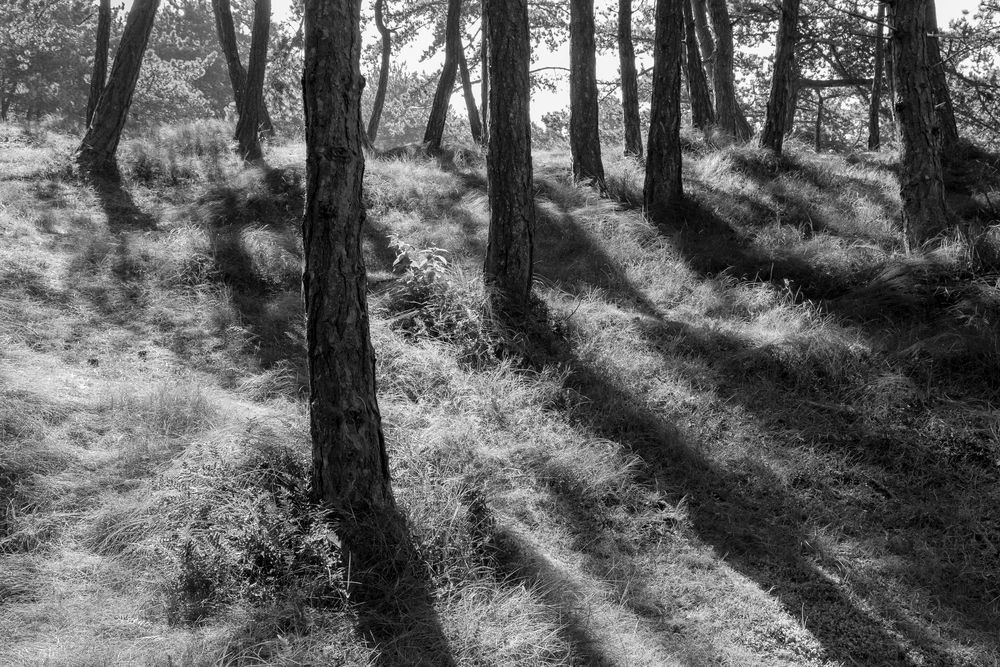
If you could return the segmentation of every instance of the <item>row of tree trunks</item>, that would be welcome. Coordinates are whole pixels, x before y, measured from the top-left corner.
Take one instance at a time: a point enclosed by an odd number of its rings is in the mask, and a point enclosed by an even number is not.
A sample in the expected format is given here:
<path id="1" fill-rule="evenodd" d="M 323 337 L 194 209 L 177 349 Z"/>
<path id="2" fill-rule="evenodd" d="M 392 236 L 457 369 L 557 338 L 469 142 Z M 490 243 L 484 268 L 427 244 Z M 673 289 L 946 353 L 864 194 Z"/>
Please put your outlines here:
<path id="1" fill-rule="evenodd" d="M 713 74 L 713 87 L 715 98 L 717 128 L 741 142 L 749 140 L 753 132 L 738 103 L 735 87 L 733 34 L 726 0 L 708 0 L 709 17 L 714 35 Z"/>
<path id="2" fill-rule="evenodd" d="M 134 0 L 127 17 L 108 81 L 98 101 L 92 120 L 76 153 L 75 159 L 81 169 L 92 174 L 118 177 L 116 154 L 122 130 L 127 118 L 143 57 L 159 4 L 159 0 Z"/>
<path id="3" fill-rule="evenodd" d="M 596 52 L 594 10 L 594 0 L 570 0 L 570 142 L 574 179 L 596 185 L 602 193 L 606 191 L 605 178 L 601 154 L 599 123 L 598 96 L 596 73 Z"/>
<path id="4" fill-rule="evenodd" d="M 100 0 L 98 11 L 98 22 L 96 34 L 96 44 L 94 66 L 90 86 L 86 115 L 86 127 L 90 126 L 95 111 L 106 81 L 110 35 L 111 15 L 110 0 Z"/>
<path id="5" fill-rule="evenodd" d="M 232 14 L 230 0 L 212 0 L 213 14 L 215 18 L 216 28 L 221 50 L 226 61 L 228 72 L 234 95 L 234 100 L 238 114 L 243 105 L 244 91 L 246 87 L 247 72 L 240 59 L 234 21 Z M 273 126 L 266 106 L 261 98 L 261 107 L 258 117 L 261 131 L 267 134 L 273 133 Z"/>
<path id="6" fill-rule="evenodd" d="M 461 44 L 461 28 L 460 24 L 462 0 L 448 0 L 445 35 L 445 60 L 430 112 L 423 140 L 426 149 L 431 152 L 439 151 L 442 143 L 450 101 L 454 88 Z"/>
<path id="7" fill-rule="evenodd" d="M 681 118 L 680 101 L 683 18 L 682 0 L 658 0 L 656 4 L 653 83 L 644 191 L 644 208 L 654 221 L 658 221 L 676 209 L 683 199 L 681 172 L 681 151 L 679 137 Z"/>
<path id="8" fill-rule="evenodd" d="M 374 143 L 376 139 L 386 95 L 390 68 L 391 48 L 391 31 L 387 28 L 384 18 L 384 10 L 385 0 L 376 0 L 374 11 L 375 24 L 381 38 L 381 53 L 380 72 L 372 109 L 367 128 L 367 135 L 369 143 Z"/>
<path id="9" fill-rule="evenodd" d="M 881 144 L 880 119 L 882 92 L 882 80 L 884 73 L 885 45 L 884 33 L 885 5 L 879 1 L 876 19 L 874 53 L 874 71 L 870 96 L 868 126 L 868 149 L 872 151 L 878 150 Z"/>
<path id="10" fill-rule="evenodd" d="M 632 38 L 632 0 L 619 0 L 618 19 L 618 35 L 620 70 L 622 94 L 623 120 L 625 133 L 624 154 L 641 158 L 643 153 L 642 145 L 637 76 Z"/>
<path id="11" fill-rule="evenodd" d="M 692 116 L 692 124 L 703 131 L 709 129 L 715 122 L 714 110 L 712 105 L 711 94 L 702 58 L 702 51 L 699 44 L 698 32 L 690 0 L 682 0 L 682 7 L 684 26 L 684 35 L 685 47 L 683 61 L 691 104 Z"/>
<path id="12" fill-rule="evenodd" d="M 790 95 L 796 77 L 795 62 L 795 48 L 798 36 L 799 0 L 782 0 L 781 11 L 777 36 L 771 87 L 766 110 L 765 121 L 760 142 L 762 147 L 769 148 L 779 155 L 782 151 L 783 141 L 787 128 L 788 111 L 786 107 L 791 100 Z"/>
<path id="13" fill-rule="evenodd" d="M 250 55 L 242 105 L 240 105 L 235 135 L 238 145 L 238 153 L 246 162 L 255 162 L 263 158 L 260 142 L 261 118 L 261 110 L 263 106 L 263 89 L 265 74 L 271 13 L 271 0 L 255 0 Z"/>
<path id="14" fill-rule="evenodd" d="M 489 109 L 487 166 L 490 219 L 483 278 L 493 313 L 509 316 L 528 312 L 533 258 L 534 209 L 529 102 L 530 98 L 529 66 L 530 62 L 528 0 L 485 0 L 490 90 L 488 98 Z"/>

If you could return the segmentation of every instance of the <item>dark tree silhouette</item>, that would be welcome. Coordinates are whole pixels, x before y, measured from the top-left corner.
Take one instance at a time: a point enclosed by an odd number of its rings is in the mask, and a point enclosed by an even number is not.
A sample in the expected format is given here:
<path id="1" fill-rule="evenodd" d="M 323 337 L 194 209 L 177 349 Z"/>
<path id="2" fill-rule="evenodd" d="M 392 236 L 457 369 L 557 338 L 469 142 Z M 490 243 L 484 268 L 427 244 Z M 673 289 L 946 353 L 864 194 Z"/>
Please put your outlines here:
<path id="1" fill-rule="evenodd" d="M 736 96 L 734 66 L 734 49 L 732 28 L 727 4 L 727 0 L 707 0 L 710 20 L 715 37 L 715 47 L 713 55 L 713 88 L 715 96 L 716 114 L 716 122 L 719 128 L 730 135 L 738 141 L 747 141 L 753 132 L 740 107 Z"/>
<path id="2" fill-rule="evenodd" d="M 111 18 L 110 0 L 99 0 L 98 23 L 96 33 L 96 41 L 95 58 L 86 114 L 86 126 L 90 125 L 106 80 Z"/>
<path id="3" fill-rule="evenodd" d="M 445 60 L 429 116 L 423 140 L 428 151 L 434 152 L 440 150 L 444 132 L 450 100 L 454 88 L 461 44 L 460 20 L 462 0 L 448 0 L 445 39 Z"/>
<path id="4" fill-rule="evenodd" d="M 385 24 L 384 11 L 385 0 L 376 0 L 374 11 L 375 23 L 381 38 L 381 52 L 380 71 L 372 109 L 367 128 L 367 135 L 369 143 L 375 143 L 386 96 L 390 66 L 391 50 L 391 32 Z"/>
<path id="5" fill-rule="evenodd" d="M 653 83 L 644 190 L 644 206 L 648 214 L 655 221 L 675 210 L 682 199 L 680 129 L 681 119 L 680 100 L 683 17 L 682 3 L 687 0 L 656 0 Z"/>
<path id="6" fill-rule="evenodd" d="M 641 157 L 643 153 L 641 133 L 637 76 L 632 38 L 632 0 L 619 0 L 618 19 L 618 36 L 622 99 L 625 139 L 624 154 Z"/>
<path id="7" fill-rule="evenodd" d="M 596 78 L 596 53 L 594 11 L 594 0 L 570 0 L 570 143 L 575 181 L 586 181 L 597 186 L 603 193 L 606 189 L 599 134 L 598 92 Z"/>
<path id="8" fill-rule="evenodd" d="M 686 70 L 689 95 L 691 100 L 692 116 L 692 124 L 699 129 L 706 130 L 715 123 L 715 118 L 710 91 L 702 57 L 703 51 L 699 44 L 698 31 L 690 0 L 683 0 L 684 34 L 685 48 L 683 62 Z"/>
<path id="9" fill-rule="evenodd" d="M 230 0 L 212 0 L 213 12 L 215 19 L 217 33 L 222 51 L 226 62 L 230 80 L 232 86 L 237 113 L 242 106 L 247 74 L 240 59 L 234 21 L 232 16 Z M 273 132 L 273 126 L 265 103 L 262 98 L 259 118 L 261 131 L 266 134 Z"/>
<path id="10" fill-rule="evenodd" d="M 874 151 L 879 149 L 881 144 L 880 121 L 880 115 L 882 96 L 882 80 L 884 75 L 885 43 L 883 24 L 885 20 L 885 5 L 879 1 L 876 17 L 873 72 L 873 77 L 869 103 L 868 134 L 868 149 Z"/>
<path id="11" fill-rule="evenodd" d="M 263 105 L 263 87 L 265 74 L 271 13 L 271 0 L 255 0 L 250 55 L 243 101 L 239 108 L 239 115 L 235 135 L 238 145 L 238 153 L 246 162 L 253 162 L 262 159 L 260 140 L 261 119 L 260 112 Z"/>
<path id="12" fill-rule="evenodd" d="M 798 33 L 799 0 L 782 0 L 770 94 L 768 100 L 765 121 L 760 142 L 761 146 L 772 149 L 778 154 L 782 153 L 783 140 L 787 130 L 788 111 L 787 106 L 792 100 L 791 92 L 794 85 L 795 71 L 795 49 Z"/>

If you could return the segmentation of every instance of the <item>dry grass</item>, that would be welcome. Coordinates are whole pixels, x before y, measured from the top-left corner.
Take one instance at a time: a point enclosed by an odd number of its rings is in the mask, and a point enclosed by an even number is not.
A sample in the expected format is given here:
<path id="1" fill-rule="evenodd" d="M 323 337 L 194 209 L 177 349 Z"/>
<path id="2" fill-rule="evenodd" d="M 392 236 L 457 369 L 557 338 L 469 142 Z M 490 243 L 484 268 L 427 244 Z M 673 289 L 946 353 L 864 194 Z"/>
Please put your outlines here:
<path id="1" fill-rule="evenodd" d="M 564 152 L 536 154 L 538 294 L 546 312 L 529 332 L 502 330 L 483 312 L 479 272 L 487 219 L 482 163 L 400 158 L 368 162 L 366 244 L 380 400 L 409 554 L 380 605 L 345 597 L 344 579 L 382 576 L 343 569 L 338 538 L 307 499 L 308 444 L 302 318 L 298 289 L 301 146 L 276 147 L 271 170 L 239 171 L 217 126 L 171 128 L 124 146 L 122 189 L 94 189 L 61 170 L 69 142 L 14 133 L 0 188 L 0 348 L 0 664 L 203 665 L 296 664 L 648 665 L 995 664 L 998 660 L 998 555 L 997 286 L 986 267 L 983 235 L 954 236 L 919 260 L 900 255 L 891 162 L 883 156 L 816 156 L 795 146 L 783 161 L 746 147 L 713 148 L 692 135 L 685 156 L 690 207 L 654 225 L 639 214 L 641 168 L 630 160 L 608 162 L 610 201 L 572 183 Z M 393 273 L 394 241 L 442 250 L 448 267 L 436 275 Z"/>

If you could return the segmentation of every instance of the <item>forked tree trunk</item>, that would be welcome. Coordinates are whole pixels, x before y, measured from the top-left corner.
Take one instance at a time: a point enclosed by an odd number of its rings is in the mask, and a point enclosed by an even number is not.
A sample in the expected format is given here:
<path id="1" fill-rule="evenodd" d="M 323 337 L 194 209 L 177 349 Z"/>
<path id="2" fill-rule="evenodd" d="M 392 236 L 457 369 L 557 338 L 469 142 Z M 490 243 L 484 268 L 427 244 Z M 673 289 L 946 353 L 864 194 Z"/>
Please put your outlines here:
<path id="1" fill-rule="evenodd" d="M 134 0 L 126 21 L 107 84 L 99 99 L 92 121 L 74 157 L 83 171 L 113 177 L 118 177 L 116 154 L 122 131 L 125 124 L 139 74 L 143 57 L 160 0 Z"/>
<path id="2" fill-rule="evenodd" d="M 374 11 L 375 23 L 381 37 L 381 54 L 380 71 L 371 114 L 367 128 L 367 135 L 370 145 L 375 142 L 377 135 L 386 95 L 390 67 L 391 49 L 391 32 L 386 26 L 384 19 L 384 8 L 385 0 L 376 0 Z"/>
<path id="3" fill-rule="evenodd" d="M 305 54 L 303 84 L 306 130 L 306 202 L 303 223 L 304 272 L 303 289 L 307 317 L 306 334 L 310 384 L 310 427 L 313 445 L 312 492 L 315 499 L 333 510 L 338 518 L 362 518 L 382 515 L 394 507 L 388 463 L 376 393 L 374 352 L 370 341 L 362 231 L 365 215 L 362 194 L 364 167 L 361 113 L 362 78 L 359 66 L 361 42 L 359 0 L 305 0 Z"/>
<path id="4" fill-rule="evenodd" d="M 940 146 L 927 50 L 927 0 L 898 0 L 889 6 L 895 76 L 895 103 L 901 147 L 900 166 L 900 184 L 904 243 L 908 251 L 916 249 L 934 233 L 946 224 L 947 213 Z"/>
<path id="5" fill-rule="evenodd" d="M 683 199 L 681 172 L 680 126 L 681 122 L 680 100 L 683 21 L 682 3 L 688 0 L 656 0 L 653 83 L 644 190 L 644 208 L 655 223 L 671 213 Z"/>
<path id="6" fill-rule="evenodd" d="M 262 158 L 260 139 L 261 120 L 260 111 L 263 105 L 263 87 L 265 74 L 271 11 L 271 0 L 255 0 L 250 55 L 243 101 L 239 108 L 239 115 L 235 136 L 240 157 L 247 162 L 254 162 Z"/>
<path id="7" fill-rule="evenodd" d="M 574 179 L 596 185 L 603 194 L 606 190 L 600 143 L 598 97 L 596 78 L 596 53 L 594 11 L 594 0 L 570 0 L 570 144 L 572 156 Z"/>
<path id="8" fill-rule="evenodd" d="M 86 126 L 90 126 L 99 99 L 105 85 L 106 77 L 109 46 L 111 17 L 110 0 L 99 0 L 98 21 L 96 32 L 96 41 L 95 58 L 86 113 Z"/>
<path id="9" fill-rule="evenodd" d="M 450 100 L 454 89 L 458 59 L 458 52 L 461 47 L 460 24 L 462 0 L 449 0 L 446 21 L 445 48 L 445 58 L 441 76 L 439 80 L 429 117 L 423 141 L 428 151 L 435 152 L 440 150 L 446 123 Z"/>
<path id="10" fill-rule="evenodd" d="M 221 50 L 226 61 L 228 73 L 233 90 L 237 115 L 242 106 L 247 74 L 240 60 L 234 22 L 231 11 L 230 0 L 212 0 L 213 12 Z M 261 129 L 265 134 L 273 134 L 273 126 L 266 105 L 262 98 L 260 111 Z"/>
<path id="11" fill-rule="evenodd" d="M 732 29 L 726 0 L 708 0 L 708 9 L 715 40 L 713 72 L 716 112 L 716 121 L 719 128 L 740 142 L 747 141 L 751 136 L 752 130 L 739 106 L 736 94 L 734 68 L 734 50 Z"/>
<path id="12" fill-rule="evenodd" d="M 487 165 L 490 220 L 484 272 L 487 295 L 495 313 L 516 316 L 528 311 L 532 276 L 534 213 L 529 103 L 530 95 L 529 69 L 530 50 L 527 0 L 483 0 L 486 6 L 489 76 L 491 82 Z"/>
<path id="13" fill-rule="evenodd" d="M 618 19 L 618 36 L 623 115 L 625 135 L 624 154 L 641 157 L 643 153 L 642 145 L 637 76 L 632 38 L 632 15 L 631 0 L 619 0 Z"/>
<path id="14" fill-rule="evenodd" d="M 698 37 L 698 44 L 702 57 L 703 65 L 707 71 L 714 71 L 715 49 L 715 42 L 709 24 L 706 0 L 689 0 L 690 5 L 695 23 L 695 27 Z"/>
<path id="15" fill-rule="evenodd" d="M 692 124 L 702 130 L 707 130 L 714 124 L 715 119 L 710 90 L 702 59 L 702 51 L 699 45 L 698 32 L 690 0 L 682 0 L 682 10 L 684 21 L 684 36 L 685 46 L 683 62 L 686 70 L 689 96 L 691 100 L 692 118 Z"/>
<path id="16" fill-rule="evenodd" d="M 935 0 L 927 0 L 926 18 L 927 42 L 927 56 L 934 102 L 937 113 L 942 152 L 946 154 L 956 146 L 959 137 L 953 105 L 940 48 Z"/>
<path id="17" fill-rule="evenodd" d="M 885 44 L 883 26 L 885 18 L 885 5 L 879 1 L 876 19 L 875 34 L 873 78 L 870 96 L 868 127 L 868 150 L 873 151 L 879 150 L 881 144 L 880 129 L 880 116 L 882 93 L 882 79 L 884 74 L 883 67 L 885 55 Z"/>
<path id="18" fill-rule="evenodd" d="M 463 46 L 458 53 L 458 64 L 464 99 L 466 106 L 470 127 L 470 132 L 474 140 L 478 144 L 482 144 L 483 138 L 481 121 L 472 88 L 471 80 L 467 64 Z"/>
<path id="19" fill-rule="evenodd" d="M 761 146 L 772 149 L 777 155 L 782 152 L 783 140 L 787 130 L 785 123 L 788 117 L 786 106 L 790 100 L 790 92 L 794 84 L 795 72 L 795 47 L 798 35 L 799 0 L 782 0 L 770 94 L 767 105 L 765 122 L 761 138 Z"/>

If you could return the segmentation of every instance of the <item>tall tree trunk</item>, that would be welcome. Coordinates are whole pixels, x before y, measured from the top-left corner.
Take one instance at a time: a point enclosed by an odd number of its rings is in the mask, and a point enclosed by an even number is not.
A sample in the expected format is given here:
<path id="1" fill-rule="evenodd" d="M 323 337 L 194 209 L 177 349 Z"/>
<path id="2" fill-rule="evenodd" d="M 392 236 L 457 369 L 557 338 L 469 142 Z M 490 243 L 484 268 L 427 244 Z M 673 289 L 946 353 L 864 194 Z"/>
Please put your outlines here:
<path id="1" fill-rule="evenodd" d="M 263 105 L 263 88 L 267 58 L 267 52 L 271 12 L 271 0 L 255 0 L 250 54 L 243 102 L 240 106 L 235 136 L 240 156 L 247 162 L 254 162 L 263 158 L 259 138 L 260 128 L 260 111 Z"/>
<path id="2" fill-rule="evenodd" d="M 99 98 L 103 90 L 106 80 L 110 33 L 111 15 L 110 0 L 99 0 L 98 21 L 96 32 L 96 42 L 95 57 L 86 114 L 86 127 L 90 126 Z"/>
<path id="3" fill-rule="evenodd" d="M 896 76 L 894 43 L 892 37 L 891 12 L 887 9 L 888 2 L 879 2 L 886 7 L 886 19 L 889 30 L 888 38 L 885 42 L 885 66 L 887 93 L 890 103 L 888 104 L 889 114 L 892 125 L 893 135 L 898 137 L 898 122 L 895 105 L 896 93 Z"/>
<path id="4" fill-rule="evenodd" d="M 945 156 L 957 143 L 959 138 L 953 105 L 940 48 L 935 0 L 927 0 L 926 16 L 927 28 L 927 56 L 933 96 L 938 120 L 942 151 Z"/>
<path id="5" fill-rule="evenodd" d="M 684 34 L 685 48 L 683 60 L 687 76 L 688 90 L 691 101 L 692 117 L 692 124 L 702 130 L 706 130 L 714 124 L 715 120 L 710 91 L 702 59 L 702 51 L 699 45 L 698 31 L 690 0 L 682 0 L 682 10 L 684 22 Z"/>
<path id="6" fill-rule="evenodd" d="M 484 140 L 488 143 L 489 133 L 489 112 L 489 97 L 490 83 L 488 61 L 488 16 L 486 4 L 486 0 L 482 0 L 481 5 L 481 64 L 480 108 L 482 116 L 482 126 L 484 134 Z"/>
<path id="7" fill-rule="evenodd" d="M 822 93 L 822 89 L 816 88 L 817 102 L 817 109 L 814 127 L 814 149 L 817 153 L 821 152 L 822 146 L 822 129 L 824 106 L 824 99 Z"/>
<path id="8" fill-rule="evenodd" d="M 637 76 L 632 38 L 632 0 L 619 0 L 618 19 L 618 39 L 622 96 L 623 118 L 625 133 L 624 154 L 641 157 L 643 153 L 642 145 Z"/>
<path id="9" fill-rule="evenodd" d="M 868 150 L 873 151 L 879 150 L 881 144 L 880 129 L 880 115 L 882 95 L 882 87 L 883 69 L 885 54 L 885 43 L 883 27 L 885 19 L 885 5 L 879 1 L 876 19 L 873 77 L 870 95 L 868 126 Z"/>
<path id="10" fill-rule="evenodd" d="M 656 0 L 653 83 L 644 191 L 644 205 L 648 215 L 655 221 L 659 221 L 672 212 L 682 200 L 680 129 L 681 119 L 680 101 L 683 16 L 682 3 L 688 0 Z"/>
<path id="11" fill-rule="evenodd" d="M 381 37 L 381 55 L 380 72 L 372 110 L 367 129 L 368 142 L 373 144 L 376 139 L 381 116 L 384 106 L 390 69 L 391 47 L 391 32 L 386 26 L 384 19 L 384 8 L 385 0 L 376 0 L 374 11 L 375 23 Z"/>
<path id="12" fill-rule="evenodd" d="M 710 27 L 708 17 L 706 0 L 689 0 L 695 24 L 695 29 L 698 36 L 698 45 L 701 52 L 703 64 L 707 71 L 714 71 L 715 51 L 715 42 Z"/>
<path id="13" fill-rule="evenodd" d="M 472 88 L 471 80 L 464 51 L 464 46 L 458 50 L 458 65 L 463 92 L 464 99 L 466 106 L 470 127 L 470 132 L 474 140 L 478 144 L 483 144 L 483 137 L 481 121 Z"/>
<path id="14" fill-rule="evenodd" d="M 230 80 L 233 89 L 235 106 L 238 114 L 243 102 L 243 97 L 246 84 L 247 73 L 240 60 L 234 21 L 232 16 L 230 0 L 212 0 L 213 12 L 215 19 L 217 33 L 222 51 L 225 59 Z M 262 98 L 260 111 L 261 131 L 267 134 L 273 134 L 273 126 L 265 103 Z"/>
<path id="15" fill-rule="evenodd" d="M 799 0 L 782 0 L 780 21 L 777 37 L 771 88 L 767 106 L 765 122 L 761 138 L 761 146 L 772 149 L 778 154 L 782 153 L 783 140 L 787 130 L 785 124 L 787 117 L 786 106 L 790 100 L 789 93 L 794 84 L 795 72 L 795 47 L 798 35 Z"/>
<path id="16" fill-rule="evenodd" d="M 443 69 L 438 84 L 429 117 L 423 141 L 428 151 L 435 152 L 440 150 L 444 132 L 450 100 L 454 89 L 458 59 L 458 52 L 461 47 L 460 20 L 462 0 L 449 0 L 446 21 L 445 48 L 445 57 Z"/>
<path id="17" fill-rule="evenodd" d="M 715 37 L 715 47 L 713 69 L 713 74 L 716 109 L 716 121 L 721 130 L 729 134 L 738 141 L 747 141 L 751 136 L 752 130 L 739 106 L 736 94 L 734 68 L 734 50 L 732 29 L 726 0 L 708 0 L 709 14 Z"/>
<path id="18" fill-rule="evenodd" d="M 792 84 L 788 92 L 788 102 L 785 109 L 785 117 L 784 126 L 785 134 L 789 135 L 793 132 L 797 107 L 798 98 L 801 88 L 798 82 L 799 72 L 796 71 Z"/>
<path id="19" fill-rule="evenodd" d="M 596 53 L 594 11 L 594 0 L 570 0 L 570 144 L 572 156 L 574 179 L 596 185 L 603 194 L 606 190 L 600 144 L 598 98 L 596 78 Z"/>
<path id="20" fill-rule="evenodd" d="M 306 129 L 307 166 L 306 202 L 303 223 L 304 272 L 303 289 L 307 317 L 306 332 L 310 385 L 310 422 L 313 447 L 312 492 L 316 500 L 329 506 L 340 518 L 378 516 L 394 506 L 390 484 L 388 462 L 376 393 L 374 352 L 370 341 L 362 231 L 365 215 L 362 195 L 364 164 L 362 146 L 360 48 L 360 0 L 305 0 L 305 56 L 303 82 Z"/>
<path id="21" fill-rule="evenodd" d="M 126 122 L 143 57 L 160 0 L 134 0 L 127 17 L 125 27 L 116 54 L 107 84 L 99 100 L 91 123 L 76 153 L 76 162 L 85 172 L 113 177 L 118 177 L 116 154 L 122 130 Z"/>
<path id="22" fill-rule="evenodd" d="M 513 315 L 522 314 L 528 310 L 532 276 L 534 209 L 529 102 L 530 98 L 529 66 L 530 48 L 527 0 L 484 0 L 486 5 L 489 76 L 491 82 L 487 163 L 490 221 L 484 271 L 487 294 L 496 313 Z"/>
<path id="23" fill-rule="evenodd" d="M 927 0 L 898 0 L 889 6 L 895 76 L 895 103 L 901 147 L 900 166 L 900 182 L 904 243 L 908 251 L 917 248 L 946 223 L 948 216 L 946 203 L 937 119 L 930 77 L 927 31 Z"/>

